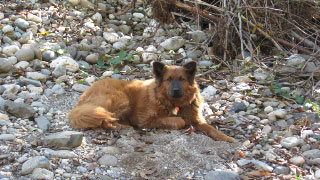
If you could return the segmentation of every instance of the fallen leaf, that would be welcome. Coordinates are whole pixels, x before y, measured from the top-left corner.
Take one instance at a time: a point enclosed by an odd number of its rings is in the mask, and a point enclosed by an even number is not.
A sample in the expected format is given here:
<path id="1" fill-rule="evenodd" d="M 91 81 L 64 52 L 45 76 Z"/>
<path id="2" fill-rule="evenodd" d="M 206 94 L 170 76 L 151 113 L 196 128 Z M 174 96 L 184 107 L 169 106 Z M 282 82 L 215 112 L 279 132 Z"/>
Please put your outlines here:
<path id="1" fill-rule="evenodd" d="M 240 157 L 245 157 L 244 153 L 240 151 L 238 153 Z"/>

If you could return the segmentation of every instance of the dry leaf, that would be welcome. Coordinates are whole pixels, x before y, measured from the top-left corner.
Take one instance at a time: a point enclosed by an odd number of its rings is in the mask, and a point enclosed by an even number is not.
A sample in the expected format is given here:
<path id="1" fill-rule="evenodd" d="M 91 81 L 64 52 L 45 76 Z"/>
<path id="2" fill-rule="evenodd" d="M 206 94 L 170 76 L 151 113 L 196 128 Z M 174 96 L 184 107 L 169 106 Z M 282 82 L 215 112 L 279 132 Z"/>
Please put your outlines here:
<path id="1" fill-rule="evenodd" d="M 240 157 L 245 157 L 244 153 L 240 151 L 238 153 Z"/>

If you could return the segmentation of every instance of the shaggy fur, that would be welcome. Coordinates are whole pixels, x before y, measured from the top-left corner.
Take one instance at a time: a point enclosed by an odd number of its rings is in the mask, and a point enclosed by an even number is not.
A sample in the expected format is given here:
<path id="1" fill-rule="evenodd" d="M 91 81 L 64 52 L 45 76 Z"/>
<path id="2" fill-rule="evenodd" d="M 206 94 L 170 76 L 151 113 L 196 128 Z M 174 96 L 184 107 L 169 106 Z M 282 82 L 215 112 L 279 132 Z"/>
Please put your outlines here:
<path id="1" fill-rule="evenodd" d="M 87 128 L 112 128 L 123 127 L 129 125 L 141 128 L 181 129 L 188 125 L 193 125 L 195 129 L 200 131 L 216 140 L 232 142 L 235 140 L 225 135 L 206 123 L 200 112 L 200 107 L 202 100 L 198 87 L 195 81 L 196 67 L 196 62 L 190 62 L 182 66 L 168 66 L 158 62 L 154 62 L 153 69 L 155 78 L 150 80 L 142 81 L 127 81 L 112 79 L 107 79 L 101 80 L 93 84 L 89 89 L 84 92 L 79 101 L 69 115 L 70 124 L 74 129 Z M 174 112 L 176 107 L 180 107 L 176 115 Z M 177 98 L 177 94 L 182 95 Z"/>

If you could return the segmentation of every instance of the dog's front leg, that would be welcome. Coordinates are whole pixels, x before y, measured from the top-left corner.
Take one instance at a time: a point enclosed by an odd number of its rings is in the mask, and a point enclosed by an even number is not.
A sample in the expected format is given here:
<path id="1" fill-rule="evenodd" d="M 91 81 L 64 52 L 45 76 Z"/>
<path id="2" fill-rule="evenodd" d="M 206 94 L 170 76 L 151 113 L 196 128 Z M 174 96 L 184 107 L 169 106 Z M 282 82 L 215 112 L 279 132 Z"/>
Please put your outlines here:
<path id="1" fill-rule="evenodd" d="M 234 139 L 226 135 L 219 131 L 215 128 L 210 125 L 207 124 L 205 120 L 200 113 L 199 109 L 200 109 L 198 104 L 194 102 L 190 105 L 185 107 L 182 107 L 179 112 L 178 116 L 182 117 L 185 120 L 186 124 L 189 124 L 194 126 L 196 130 L 200 131 L 213 139 L 221 141 L 234 142 Z"/>
<path id="2" fill-rule="evenodd" d="M 152 120 L 151 128 L 169 129 L 182 129 L 185 125 L 185 121 L 180 117 L 158 117 L 160 118 L 156 118 L 153 122 Z"/>

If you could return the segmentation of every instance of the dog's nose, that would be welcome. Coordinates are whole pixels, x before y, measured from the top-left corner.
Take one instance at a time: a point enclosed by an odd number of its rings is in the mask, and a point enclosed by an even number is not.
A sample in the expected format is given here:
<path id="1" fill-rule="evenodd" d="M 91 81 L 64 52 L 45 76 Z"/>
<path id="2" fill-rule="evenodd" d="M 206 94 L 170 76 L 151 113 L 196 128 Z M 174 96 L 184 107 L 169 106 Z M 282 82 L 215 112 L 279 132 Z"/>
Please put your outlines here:
<path id="1" fill-rule="evenodd" d="M 177 98 L 182 97 L 182 93 L 180 89 L 173 89 L 173 96 L 171 96 Z"/>

